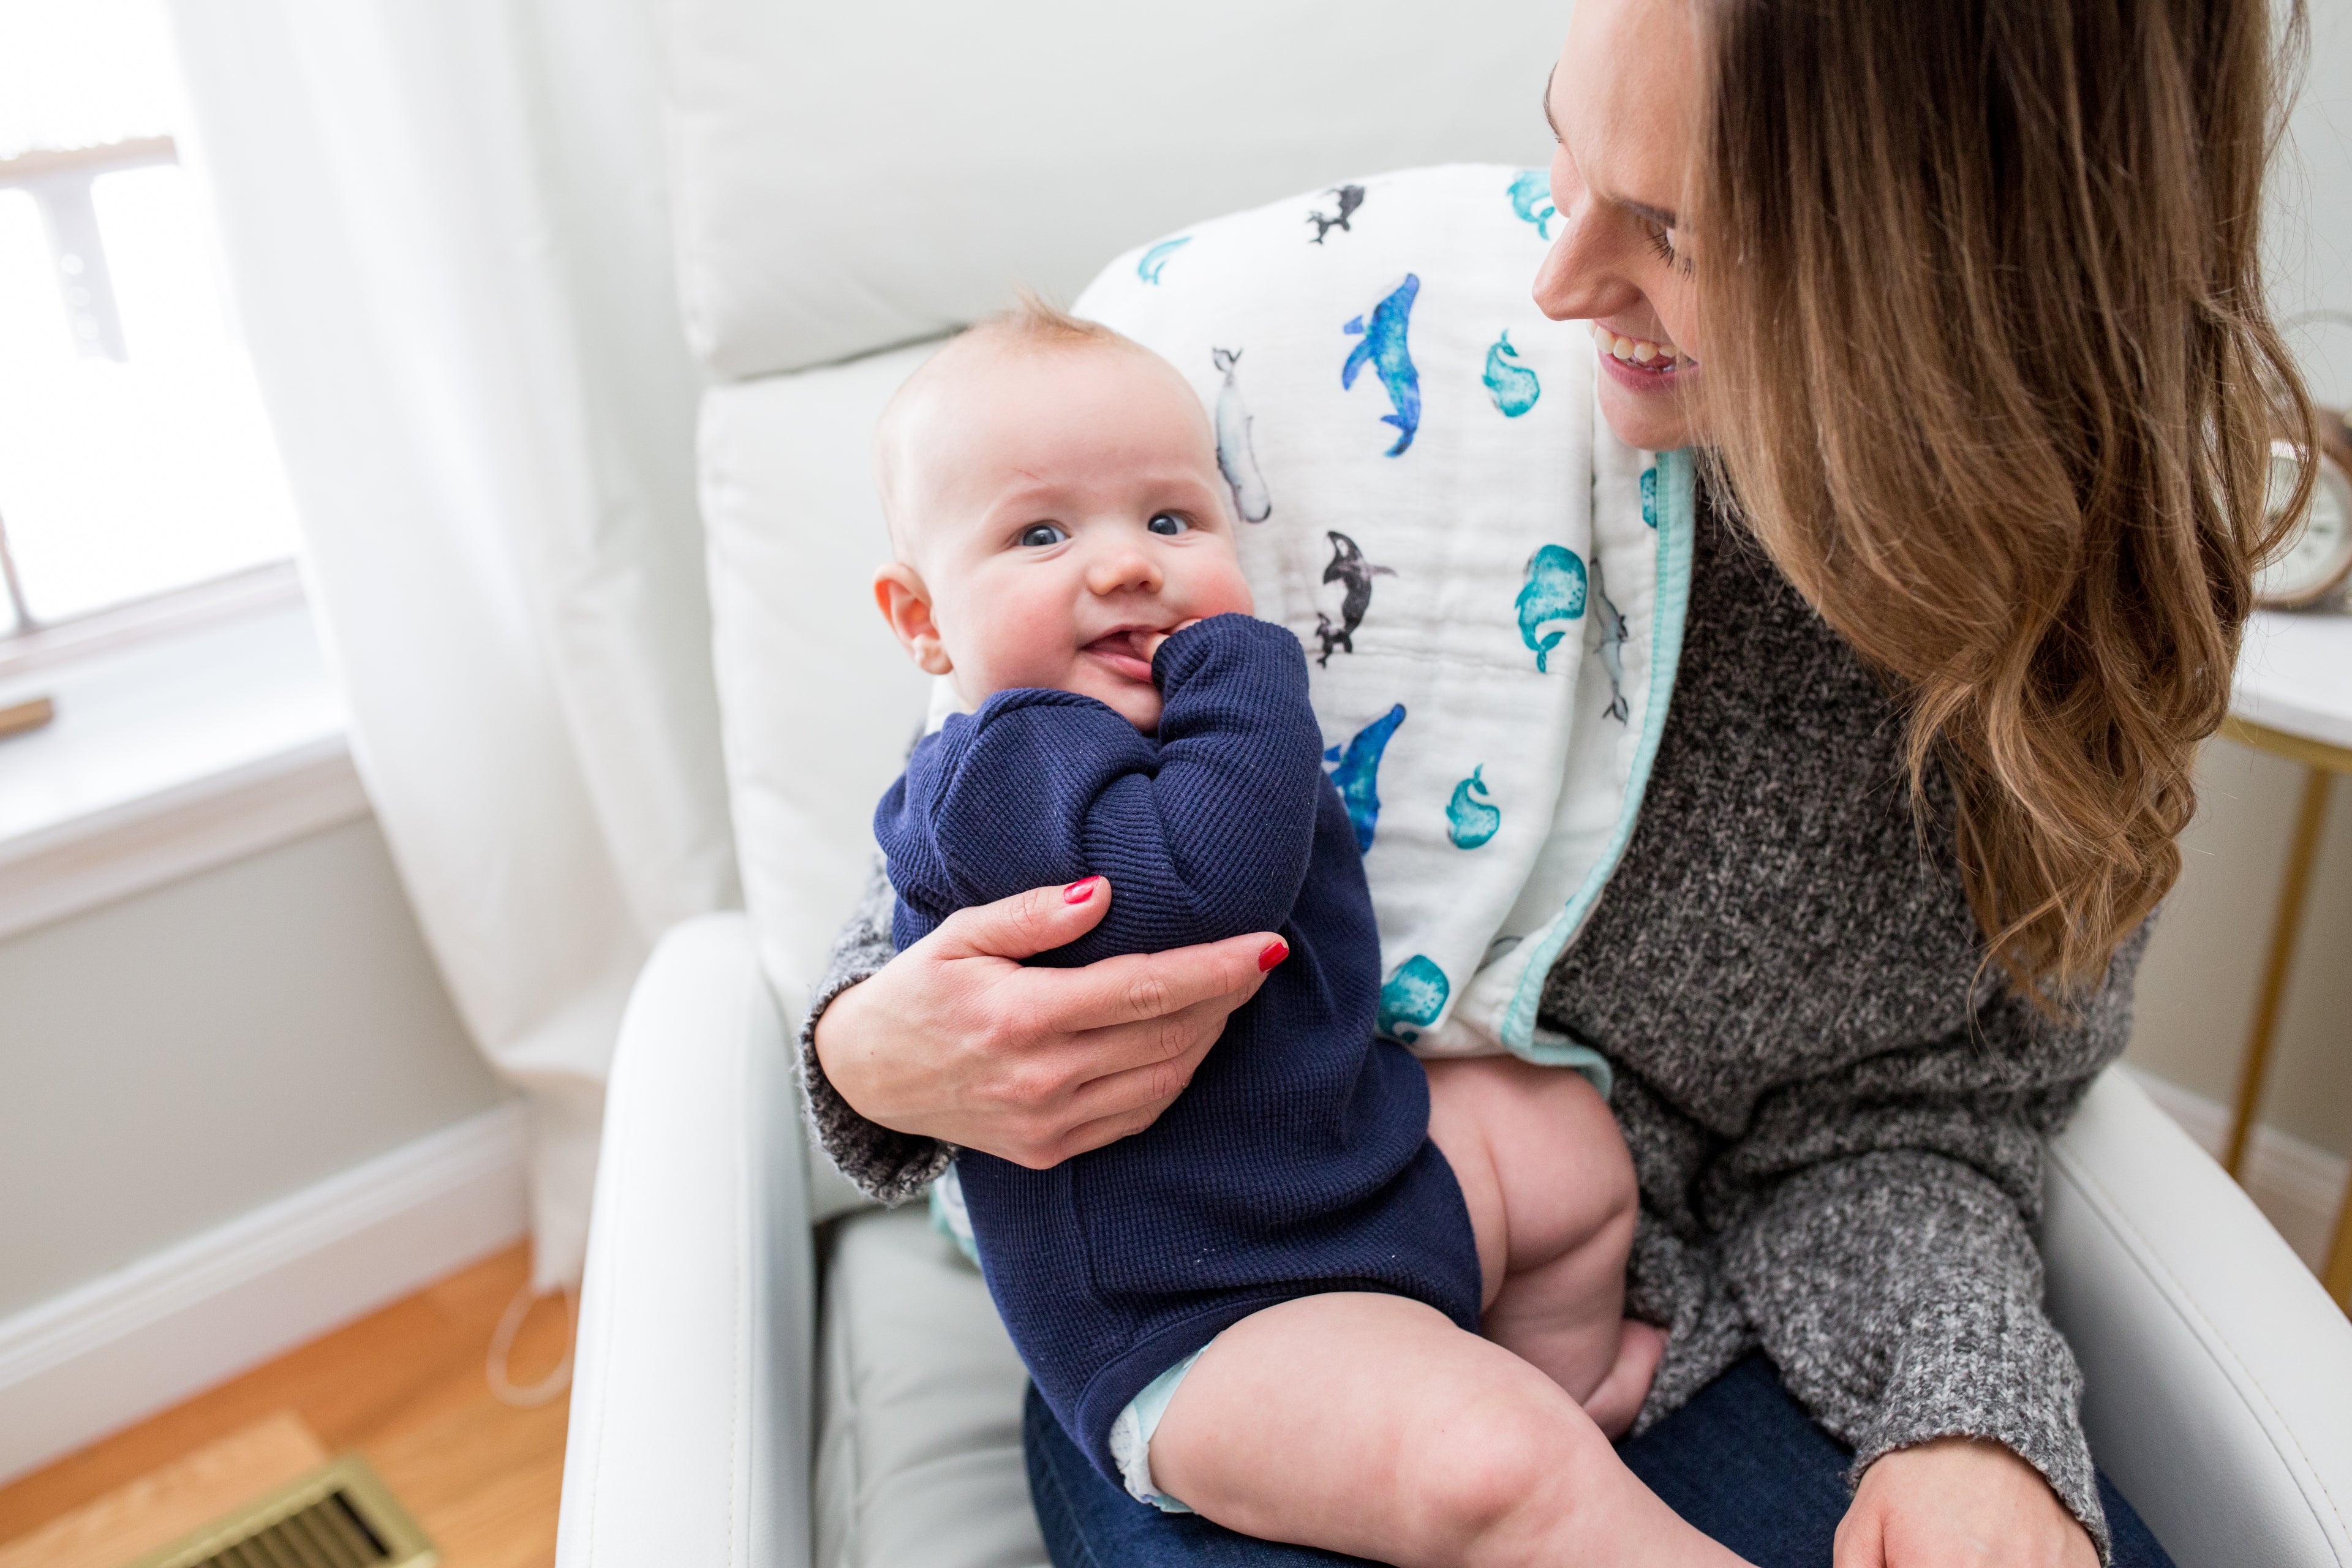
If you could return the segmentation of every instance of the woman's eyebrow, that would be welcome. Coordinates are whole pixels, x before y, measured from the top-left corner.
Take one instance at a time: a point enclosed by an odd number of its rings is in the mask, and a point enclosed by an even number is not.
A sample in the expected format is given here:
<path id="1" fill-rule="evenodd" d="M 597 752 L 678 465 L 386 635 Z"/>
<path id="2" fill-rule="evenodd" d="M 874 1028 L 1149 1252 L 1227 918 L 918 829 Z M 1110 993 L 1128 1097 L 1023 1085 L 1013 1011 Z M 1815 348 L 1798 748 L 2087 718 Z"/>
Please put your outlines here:
<path id="1" fill-rule="evenodd" d="M 1624 198 L 1617 198 L 1615 203 L 1634 215 L 1668 228 L 1679 227 L 1678 216 L 1671 210 Z M 1544 118 L 1556 140 L 1561 140 L 1560 133 L 1550 106 L 1550 93 L 1557 69 L 1556 61 L 1547 74 L 1541 102 Z"/>

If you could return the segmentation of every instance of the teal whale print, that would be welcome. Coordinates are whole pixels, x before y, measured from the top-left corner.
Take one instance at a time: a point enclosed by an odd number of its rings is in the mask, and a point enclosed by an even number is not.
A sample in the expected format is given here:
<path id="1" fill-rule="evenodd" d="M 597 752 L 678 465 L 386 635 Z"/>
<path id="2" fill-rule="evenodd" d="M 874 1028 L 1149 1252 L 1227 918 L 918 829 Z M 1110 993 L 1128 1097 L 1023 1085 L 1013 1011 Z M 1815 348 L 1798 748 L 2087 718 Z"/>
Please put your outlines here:
<path id="1" fill-rule="evenodd" d="M 1215 432 L 1218 465 L 1230 489 L 1237 513 L 1245 523 L 1264 522 L 1271 513 L 1270 495 L 1255 457 L 1252 437 L 1253 418 L 1247 412 L 1237 386 L 1234 371 L 1241 351 L 1212 348 L 1213 364 L 1224 376 L 1215 409 Z"/>
<path id="2" fill-rule="evenodd" d="M 1558 544 L 1546 544 L 1530 558 L 1527 569 L 1527 581 L 1516 599 L 1519 632 L 1527 647 L 1536 653 L 1538 671 L 1548 671 L 1548 655 L 1567 635 L 1564 627 L 1542 634 L 1542 627 L 1554 621 L 1575 621 L 1583 616 L 1587 593 L 1587 573 L 1582 561 L 1572 552 Z"/>
<path id="3" fill-rule="evenodd" d="M 1373 842 L 1380 807 L 1376 776 L 1387 743 L 1406 717 L 1406 709 L 1399 703 L 1352 737 L 1343 753 L 1336 746 L 1326 751 L 1324 760 L 1337 763 L 1329 775 L 1337 787 L 1352 824 L 1360 852 L 1368 852 Z"/>
<path id="4" fill-rule="evenodd" d="M 1442 968 L 1425 955 L 1416 954 L 1405 961 L 1381 989 L 1375 1032 L 1406 1046 L 1414 1045 L 1443 1013 L 1450 994 L 1450 984 Z"/>
<path id="5" fill-rule="evenodd" d="M 1160 281 L 1161 269 L 1174 251 L 1190 242 L 1191 236 L 1183 236 L 1157 243 L 1146 250 L 1138 262 L 1137 274 L 1145 284 L 1157 285 Z"/>
<path id="6" fill-rule="evenodd" d="M 1601 558 L 1597 554 L 1591 565 L 1590 587 L 1595 622 L 1600 637 L 1598 651 L 1611 683 L 1611 700 L 1603 715 L 1622 722 L 1629 722 L 1629 707 L 1624 693 L 1622 649 L 1630 632 L 1620 611 L 1605 592 Z"/>
<path id="7" fill-rule="evenodd" d="M 1643 519 L 1645 524 L 1654 530 L 1657 525 L 1656 503 L 1657 468 L 1654 466 L 1644 469 L 1641 477 L 1640 486 Z"/>
<path id="8" fill-rule="evenodd" d="M 1498 830 L 1503 816 L 1494 804 L 1483 781 L 1483 765 L 1454 786 L 1447 809 L 1450 839 L 1456 847 L 1465 850 L 1475 849 L 1487 843 Z"/>
<path id="9" fill-rule="evenodd" d="M 1529 169 L 1519 173 L 1509 186 L 1508 194 L 1513 208 L 1519 218 L 1535 226 L 1540 237 L 1549 239 L 1548 222 L 1557 213 L 1550 195 L 1548 177 L 1543 171 Z"/>
<path id="10" fill-rule="evenodd" d="M 1407 341 L 1411 312 L 1420 287 L 1418 276 L 1408 272 L 1402 283 L 1373 308 L 1368 323 L 1364 316 L 1353 318 L 1342 326 L 1345 333 L 1362 337 L 1343 363 L 1341 384 L 1343 391 L 1351 389 L 1363 366 L 1370 364 L 1391 400 L 1395 412 L 1381 416 L 1400 433 L 1385 455 L 1394 458 L 1411 447 L 1421 419 L 1421 388 Z"/>
<path id="11" fill-rule="evenodd" d="M 1496 407 L 1507 417 L 1518 417 L 1533 407 L 1540 395 L 1540 384 L 1535 372 L 1522 364 L 1505 331 L 1487 353 L 1483 380 Z"/>

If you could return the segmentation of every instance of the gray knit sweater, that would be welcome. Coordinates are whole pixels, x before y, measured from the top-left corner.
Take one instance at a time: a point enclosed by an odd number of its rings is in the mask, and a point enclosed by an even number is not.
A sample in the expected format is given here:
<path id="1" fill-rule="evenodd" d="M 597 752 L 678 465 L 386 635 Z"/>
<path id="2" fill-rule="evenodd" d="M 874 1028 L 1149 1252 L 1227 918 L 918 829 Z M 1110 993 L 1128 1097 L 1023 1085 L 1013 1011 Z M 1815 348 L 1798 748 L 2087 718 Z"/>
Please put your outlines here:
<path id="1" fill-rule="evenodd" d="M 1947 831 L 1916 830 L 1899 761 L 1900 720 L 1885 689 L 1745 538 L 1702 510 L 1682 662 L 1639 826 L 1588 928 L 1548 978 L 1541 1019 L 1605 1053 L 1617 1071 L 1613 1104 L 1639 1173 L 1644 1206 L 1629 1276 L 1629 1310 L 1669 1330 L 1669 1351 L 1641 1418 L 1644 1426 L 1676 1407 L 1751 1349 L 1768 1352 L 1792 1394 L 1864 1465 L 1890 1449 L 1955 1433 L 1997 1439 L 2039 1468 L 2106 1552 L 2106 1532 L 2079 1416 L 2081 1376 L 2071 1351 L 2046 1317 L 2032 1226 L 2040 1205 L 2042 1145 L 2127 1037 L 2137 940 L 2080 1016 L 2054 1026 L 2006 994 L 1982 958 Z M 878 874 L 840 942 L 802 1036 L 803 1071 L 815 1133 L 851 1180 L 886 1203 L 915 1196 L 953 1152 L 865 1121 L 827 1083 L 811 1043 L 824 1005 L 890 958 L 887 883 Z"/>

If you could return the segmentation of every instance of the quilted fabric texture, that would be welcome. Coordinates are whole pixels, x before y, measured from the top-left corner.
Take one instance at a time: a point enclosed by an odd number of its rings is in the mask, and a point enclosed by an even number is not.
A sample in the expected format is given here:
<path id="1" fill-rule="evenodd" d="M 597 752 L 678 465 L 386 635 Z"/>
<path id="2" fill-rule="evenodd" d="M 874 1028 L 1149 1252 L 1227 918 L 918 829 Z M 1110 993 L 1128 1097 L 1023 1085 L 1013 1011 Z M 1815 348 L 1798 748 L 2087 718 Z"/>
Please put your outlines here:
<path id="1" fill-rule="evenodd" d="M 1541 318 L 1527 289 L 1555 223 L 1541 172 L 1466 163 L 1372 176 L 1192 226 L 1113 261 L 1076 307 L 1154 348 L 1187 374 L 1212 412 L 1258 615 L 1290 628 L 1307 649 L 1328 763 L 1351 814 L 1375 900 L 1383 949 L 1381 1032 L 1429 1055 L 1530 1047 L 1533 987 L 1515 1039 L 1505 1027 L 1528 955 L 1585 881 L 1606 875 L 1615 830 L 1636 795 L 1660 631 L 1676 627 L 1679 600 L 1662 603 L 1659 463 L 1622 445 L 1597 416 L 1591 345 Z"/>

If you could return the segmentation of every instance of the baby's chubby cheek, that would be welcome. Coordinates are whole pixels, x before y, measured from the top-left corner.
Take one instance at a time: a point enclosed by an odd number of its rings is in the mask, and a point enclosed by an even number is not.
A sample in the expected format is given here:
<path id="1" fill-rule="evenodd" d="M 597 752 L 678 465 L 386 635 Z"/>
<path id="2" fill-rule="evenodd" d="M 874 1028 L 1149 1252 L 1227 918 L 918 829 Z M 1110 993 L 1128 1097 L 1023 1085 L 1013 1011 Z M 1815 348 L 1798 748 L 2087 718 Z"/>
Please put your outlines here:
<path id="1" fill-rule="evenodd" d="M 975 705 L 995 691 L 1017 689 L 1056 688 L 1066 685 L 1074 660 L 1074 630 L 1068 615 L 1008 603 L 992 615 L 975 616 L 967 625 L 965 635 L 952 639 L 951 651 L 960 690 Z"/>
<path id="2" fill-rule="evenodd" d="M 1171 574 L 1168 596 L 1178 605 L 1185 620 L 1201 619 L 1229 613 L 1254 615 L 1254 597 L 1231 542 L 1221 538 L 1213 545 L 1188 552 L 1184 570 Z"/>

